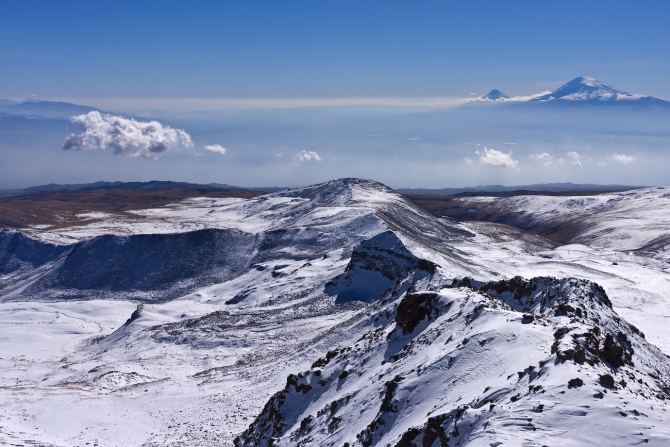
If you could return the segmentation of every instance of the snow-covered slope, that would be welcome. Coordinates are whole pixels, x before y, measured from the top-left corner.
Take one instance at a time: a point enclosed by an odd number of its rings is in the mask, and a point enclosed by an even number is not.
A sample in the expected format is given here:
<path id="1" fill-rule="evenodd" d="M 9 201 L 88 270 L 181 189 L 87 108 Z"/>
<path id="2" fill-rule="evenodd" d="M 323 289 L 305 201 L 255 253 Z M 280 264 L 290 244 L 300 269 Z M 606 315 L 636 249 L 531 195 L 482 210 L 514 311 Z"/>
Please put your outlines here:
<path id="1" fill-rule="evenodd" d="M 561 231 L 569 242 L 583 244 L 591 247 L 612 249 L 622 251 L 645 251 L 654 253 L 661 257 L 667 257 L 670 244 L 670 187 L 655 187 L 624 192 L 579 197 L 519 196 L 504 198 L 486 198 L 486 209 L 484 213 L 492 217 L 494 221 L 511 225 L 527 230 L 532 230 L 545 236 Z M 483 200 L 482 198 L 462 198 L 462 202 L 475 202 Z"/>
<path id="2" fill-rule="evenodd" d="M 0 230 L 0 247 L 5 248 L 0 271 L 6 275 L 0 287 L 0 299 L 79 299 L 107 297 L 151 301 L 165 301 L 199 288 L 233 279 L 260 263 L 278 259 L 295 260 L 313 259 L 339 248 L 350 250 L 358 243 L 387 229 L 393 229 L 405 237 L 423 241 L 430 239 L 438 246 L 449 240 L 466 237 L 470 234 L 432 216 L 403 199 L 399 194 L 379 183 L 354 179 L 345 179 L 268 195 L 244 201 L 236 199 L 195 199 L 169 208 L 137 211 L 136 215 L 146 217 L 138 220 L 109 220 L 55 231 L 35 230 L 27 232 L 31 237 L 9 230 Z"/>
<path id="3" fill-rule="evenodd" d="M 484 284 L 466 279 L 447 284 L 439 276 L 413 285 L 413 289 L 398 299 L 392 294 L 378 304 L 372 317 L 376 325 L 354 344 L 331 352 L 314 362 L 311 369 L 288 377 L 284 389 L 276 393 L 253 423 L 235 440 L 235 446 L 332 445 L 366 446 L 529 445 L 607 445 L 648 443 L 661 446 L 670 442 L 670 427 L 666 400 L 670 398 L 670 368 L 664 354 L 649 344 L 638 330 L 618 318 L 602 288 L 588 281 L 536 278 L 528 282 L 520 278 Z"/>
<path id="4" fill-rule="evenodd" d="M 491 223 L 457 223 L 430 215 L 380 183 L 356 179 L 343 179 L 246 200 L 194 199 L 158 209 L 136 211 L 133 218 L 110 217 L 78 227 L 0 232 L 0 427 L 0 444 L 166 446 L 230 446 L 238 435 L 240 444 L 269 445 L 269 436 L 286 445 L 328 445 L 333 441 L 375 445 L 427 445 L 430 436 L 458 438 L 460 445 L 521 444 L 560 435 L 562 445 L 598 444 L 592 436 L 604 436 L 609 445 L 629 445 L 634 442 L 667 443 L 667 407 L 668 357 L 651 344 L 670 352 L 665 328 L 670 321 L 666 291 L 670 284 L 669 263 L 651 252 L 621 253 L 600 245 L 559 246 L 543 237 Z M 640 208 L 642 217 L 665 204 L 663 194 L 651 195 L 647 209 L 636 203 L 648 192 L 640 191 L 617 201 L 624 209 Z M 620 317 L 631 318 L 639 331 Z"/>
<path id="5" fill-rule="evenodd" d="M 670 102 L 655 97 L 629 93 L 615 88 L 591 77 L 580 76 L 568 82 L 554 91 L 546 91 L 538 94 L 510 97 L 495 89 L 486 95 L 476 98 L 471 101 L 524 102 L 545 102 L 554 101 L 564 103 L 575 103 L 579 102 L 594 103 L 606 103 L 651 104 L 665 106 L 669 106 Z"/>
<path id="6" fill-rule="evenodd" d="M 633 95 L 623 91 L 618 90 L 591 77 L 580 76 L 570 81 L 553 92 L 534 99 L 536 101 L 562 100 L 575 101 L 624 101 L 639 100 L 643 98 L 650 98 L 639 95 Z"/>

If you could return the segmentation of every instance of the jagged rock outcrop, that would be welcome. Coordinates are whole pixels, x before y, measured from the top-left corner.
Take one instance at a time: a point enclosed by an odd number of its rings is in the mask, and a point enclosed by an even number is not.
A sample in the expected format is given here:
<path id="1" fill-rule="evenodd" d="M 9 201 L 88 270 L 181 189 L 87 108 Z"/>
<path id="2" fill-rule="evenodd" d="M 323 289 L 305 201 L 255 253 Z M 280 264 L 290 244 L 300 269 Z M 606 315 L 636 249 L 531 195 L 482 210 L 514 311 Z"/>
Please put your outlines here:
<path id="1" fill-rule="evenodd" d="M 416 280 L 435 272 L 437 266 L 430 261 L 419 258 L 411 253 L 394 233 L 389 230 L 364 241 L 353 250 L 350 260 L 344 272 L 327 283 L 325 290 L 328 295 L 337 295 L 337 302 L 341 303 L 354 300 L 368 302 L 376 301 L 381 298 L 388 289 L 411 275 Z"/>
<path id="2" fill-rule="evenodd" d="M 549 445 L 558 430 L 565 445 L 584 443 L 584 434 L 573 430 L 576 425 L 590 424 L 590 436 L 612 439 L 603 418 L 614 418 L 621 426 L 619 433 L 650 427 L 638 440 L 670 441 L 667 412 L 646 410 L 644 420 L 621 417 L 639 414 L 641 408 L 667 408 L 670 401 L 670 364 L 667 357 L 647 342 L 641 332 L 617 316 L 603 288 L 587 280 L 542 277 L 528 280 L 518 277 L 503 281 L 480 282 L 467 278 L 456 280 L 435 278 L 419 280 L 397 300 L 388 295 L 378 306 L 376 321 L 382 324 L 370 330 L 354 345 L 330 353 L 313 364 L 311 370 L 289 378 L 286 388 L 274 396 L 260 415 L 235 441 L 237 447 L 261 446 L 338 445 L 359 446 L 390 445 L 400 447 L 537 443 Z"/>

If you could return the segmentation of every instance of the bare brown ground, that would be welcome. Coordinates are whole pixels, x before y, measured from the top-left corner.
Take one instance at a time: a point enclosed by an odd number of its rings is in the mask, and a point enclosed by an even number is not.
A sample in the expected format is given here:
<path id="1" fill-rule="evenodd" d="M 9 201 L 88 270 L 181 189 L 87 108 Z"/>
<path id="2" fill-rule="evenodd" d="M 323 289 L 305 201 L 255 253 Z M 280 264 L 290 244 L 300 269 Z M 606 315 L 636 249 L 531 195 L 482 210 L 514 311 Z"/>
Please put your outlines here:
<path id="1" fill-rule="evenodd" d="M 525 213 L 511 212 L 502 212 L 492 209 L 491 202 L 471 202 L 458 200 L 464 197 L 508 197 L 524 195 L 571 196 L 586 196 L 610 193 L 616 191 L 576 191 L 554 192 L 522 191 L 507 191 L 509 192 L 486 193 L 464 193 L 451 196 L 423 195 L 405 194 L 406 198 L 436 216 L 441 217 L 448 217 L 458 221 L 483 222 L 489 222 L 507 225 L 526 231 L 531 234 L 544 237 L 557 244 L 568 244 L 589 227 L 589 215 L 585 215 L 563 219 L 557 219 L 539 224 Z"/>
<path id="2" fill-rule="evenodd" d="M 76 217 L 77 214 L 89 212 L 102 212 L 133 217 L 124 211 L 158 207 L 195 197 L 232 198 L 251 198 L 264 194 L 264 192 L 244 190 L 229 190 L 210 188 L 179 188 L 163 190 L 120 189 L 62 192 L 57 192 L 38 195 L 4 198 L 0 199 L 0 228 L 25 228 L 37 225 L 47 225 L 57 228 L 82 223 L 82 219 Z"/>

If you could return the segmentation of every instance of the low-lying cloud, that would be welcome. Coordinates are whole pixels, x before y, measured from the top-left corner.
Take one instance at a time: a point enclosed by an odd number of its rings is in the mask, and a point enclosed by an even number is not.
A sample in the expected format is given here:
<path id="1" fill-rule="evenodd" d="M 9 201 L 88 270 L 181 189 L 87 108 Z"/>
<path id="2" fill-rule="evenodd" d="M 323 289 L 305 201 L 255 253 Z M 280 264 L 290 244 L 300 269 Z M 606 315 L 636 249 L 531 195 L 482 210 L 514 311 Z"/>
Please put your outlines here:
<path id="1" fill-rule="evenodd" d="M 577 153 L 578 152 L 571 151 L 566 153 L 566 157 L 570 159 L 571 163 L 576 166 L 583 167 L 582 163 L 581 162 L 582 156 Z"/>
<path id="2" fill-rule="evenodd" d="M 224 154 L 226 153 L 226 149 L 218 144 L 213 144 L 215 145 L 206 145 L 205 144 L 204 149 L 208 151 L 220 154 Z"/>
<path id="3" fill-rule="evenodd" d="M 544 165 L 546 167 L 552 166 L 554 158 L 548 153 L 541 153 L 539 154 L 531 154 L 530 157 L 538 161 Z"/>
<path id="4" fill-rule="evenodd" d="M 494 149 L 490 149 L 484 148 L 479 160 L 483 163 L 489 165 L 497 167 L 506 167 L 516 169 L 518 169 L 518 161 L 512 157 L 512 152 L 506 153 L 501 152 Z"/>
<path id="5" fill-rule="evenodd" d="M 127 157 L 141 157 L 151 159 L 158 159 L 161 154 L 174 147 L 192 147 L 193 143 L 189 134 L 182 130 L 163 125 L 157 121 L 143 122 L 109 114 L 102 114 L 96 111 L 92 111 L 86 114 L 71 117 L 72 122 L 81 126 L 82 132 L 78 134 L 70 134 L 63 145 L 63 149 L 70 150 L 80 150 L 113 148 L 115 155 Z"/>
<path id="6" fill-rule="evenodd" d="M 320 161 L 323 159 L 314 151 L 306 151 L 304 150 L 302 151 L 296 155 L 296 159 L 301 162 L 306 161 Z"/>
<path id="7" fill-rule="evenodd" d="M 625 165 L 631 163 L 636 160 L 634 159 L 636 158 L 627 155 L 621 154 L 613 154 L 610 158 L 614 161 Z"/>

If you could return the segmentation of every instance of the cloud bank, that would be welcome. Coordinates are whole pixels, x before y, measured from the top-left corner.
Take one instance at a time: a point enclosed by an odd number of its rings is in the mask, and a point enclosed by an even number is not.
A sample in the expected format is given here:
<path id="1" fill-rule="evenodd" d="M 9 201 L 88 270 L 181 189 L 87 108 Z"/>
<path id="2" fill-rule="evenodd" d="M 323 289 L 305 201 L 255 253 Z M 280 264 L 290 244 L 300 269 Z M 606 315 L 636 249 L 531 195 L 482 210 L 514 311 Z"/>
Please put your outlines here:
<path id="1" fill-rule="evenodd" d="M 218 144 L 213 144 L 215 145 L 206 145 L 205 144 L 204 149 L 208 151 L 220 154 L 224 154 L 226 153 L 226 149 Z"/>
<path id="2" fill-rule="evenodd" d="M 127 157 L 141 157 L 151 159 L 156 159 L 167 150 L 174 147 L 192 147 L 193 143 L 189 134 L 179 129 L 173 129 L 156 121 L 143 122 L 103 113 L 92 111 L 86 114 L 71 117 L 72 122 L 81 126 L 83 133 L 69 135 L 62 148 L 66 150 L 80 150 L 113 148 L 116 155 Z"/>
<path id="3" fill-rule="evenodd" d="M 518 168 L 518 161 L 512 157 L 512 152 L 508 153 L 504 153 L 500 151 L 494 149 L 490 149 L 484 148 L 483 153 L 480 157 L 480 162 L 489 165 L 499 167 L 506 167 L 516 169 Z"/>

